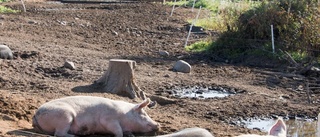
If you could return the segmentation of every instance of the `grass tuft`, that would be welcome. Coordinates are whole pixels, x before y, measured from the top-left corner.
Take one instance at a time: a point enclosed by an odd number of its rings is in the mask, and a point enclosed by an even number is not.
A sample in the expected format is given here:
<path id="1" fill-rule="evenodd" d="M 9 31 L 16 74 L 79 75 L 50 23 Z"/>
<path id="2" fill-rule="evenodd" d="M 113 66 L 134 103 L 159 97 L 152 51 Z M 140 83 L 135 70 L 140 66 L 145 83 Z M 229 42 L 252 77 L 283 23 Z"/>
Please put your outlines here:
<path id="1" fill-rule="evenodd" d="M 14 10 L 10 8 L 8 8 L 4 6 L 1 6 L 0 4 L 0 13 L 15 13 L 20 12 L 18 10 Z"/>

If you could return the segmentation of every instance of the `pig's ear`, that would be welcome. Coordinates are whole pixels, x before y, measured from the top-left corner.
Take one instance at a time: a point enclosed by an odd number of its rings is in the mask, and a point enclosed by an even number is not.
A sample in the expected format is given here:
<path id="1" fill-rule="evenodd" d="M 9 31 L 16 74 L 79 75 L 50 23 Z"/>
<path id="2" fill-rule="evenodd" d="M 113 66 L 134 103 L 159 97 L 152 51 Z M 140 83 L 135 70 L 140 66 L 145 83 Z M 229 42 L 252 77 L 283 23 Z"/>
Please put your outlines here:
<path id="1" fill-rule="evenodd" d="M 146 99 L 142 102 L 134 107 L 134 110 L 138 111 L 147 106 L 149 106 L 147 105 L 151 102 L 149 98 Z"/>
<path id="2" fill-rule="evenodd" d="M 281 119 L 283 118 L 278 118 L 277 122 L 273 125 L 269 131 L 269 135 L 277 136 L 281 135 L 285 135 L 286 133 L 286 126 L 283 120 Z"/>

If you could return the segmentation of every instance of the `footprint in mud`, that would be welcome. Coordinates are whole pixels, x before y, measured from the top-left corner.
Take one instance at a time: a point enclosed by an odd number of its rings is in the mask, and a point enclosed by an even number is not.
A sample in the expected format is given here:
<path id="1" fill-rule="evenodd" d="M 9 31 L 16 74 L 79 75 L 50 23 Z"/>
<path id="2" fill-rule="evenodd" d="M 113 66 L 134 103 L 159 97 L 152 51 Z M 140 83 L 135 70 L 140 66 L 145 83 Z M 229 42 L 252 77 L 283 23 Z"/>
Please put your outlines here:
<path id="1" fill-rule="evenodd" d="M 63 78 L 80 79 L 82 79 L 82 76 L 71 70 L 63 67 L 53 68 L 46 68 L 42 67 L 38 67 L 35 69 L 36 73 L 38 73 L 46 77 Z"/>

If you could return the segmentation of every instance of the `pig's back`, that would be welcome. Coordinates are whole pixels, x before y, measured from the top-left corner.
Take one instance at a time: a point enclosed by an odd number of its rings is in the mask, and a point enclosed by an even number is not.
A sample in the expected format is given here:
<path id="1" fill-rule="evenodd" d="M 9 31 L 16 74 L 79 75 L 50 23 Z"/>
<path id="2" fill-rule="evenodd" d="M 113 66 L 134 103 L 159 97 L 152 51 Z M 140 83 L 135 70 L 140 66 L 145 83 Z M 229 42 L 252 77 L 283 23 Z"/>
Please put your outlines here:
<path id="1" fill-rule="evenodd" d="M 40 108 L 43 107 L 60 107 L 63 105 L 67 105 L 78 114 L 83 113 L 97 113 L 100 111 L 106 111 L 111 112 L 114 110 L 116 111 L 120 109 L 128 109 L 134 106 L 133 104 L 121 101 L 112 100 L 107 98 L 91 96 L 68 96 L 70 97 L 66 97 L 58 99 L 53 100 L 46 103 L 41 106 Z"/>

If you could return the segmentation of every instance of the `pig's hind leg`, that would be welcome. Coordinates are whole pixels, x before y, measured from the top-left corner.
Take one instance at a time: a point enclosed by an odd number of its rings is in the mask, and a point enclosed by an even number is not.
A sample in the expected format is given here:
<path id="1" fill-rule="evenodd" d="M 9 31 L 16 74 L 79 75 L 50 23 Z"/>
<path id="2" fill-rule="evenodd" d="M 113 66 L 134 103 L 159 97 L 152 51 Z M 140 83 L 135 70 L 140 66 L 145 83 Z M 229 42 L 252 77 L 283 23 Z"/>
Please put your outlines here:
<path id="1" fill-rule="evenodd" d="M 73 113 L 69 111 L 60 111 L 60 115 L 57 120 L 56 118 L 55 126 L 56 124 L 55 129 L 55 131 L 54 136 L 61 137 L 75 137 L 75 135 L 70 134 L 70 130 L 74 117 Z"/>
<path id="2" fill-rule="evenodd" d="M 72 120 L 71 118 L 71 121 L 67 119 L 65 119 L 67 120 L 62 123 L 58 125 L 57 126 L 55 130 L 54 136 L 59 137 L 75 137 L 75 135 L 69 134 Z"/>
<path id="3" fill-rule="evenodd" d="M 56 130 L 54 136 L 59 137 L 74 137 L 76 136 L 68 133 L 70 128 L 70 124 L 69 126 L 60 127 L 56 128 Z"/>

